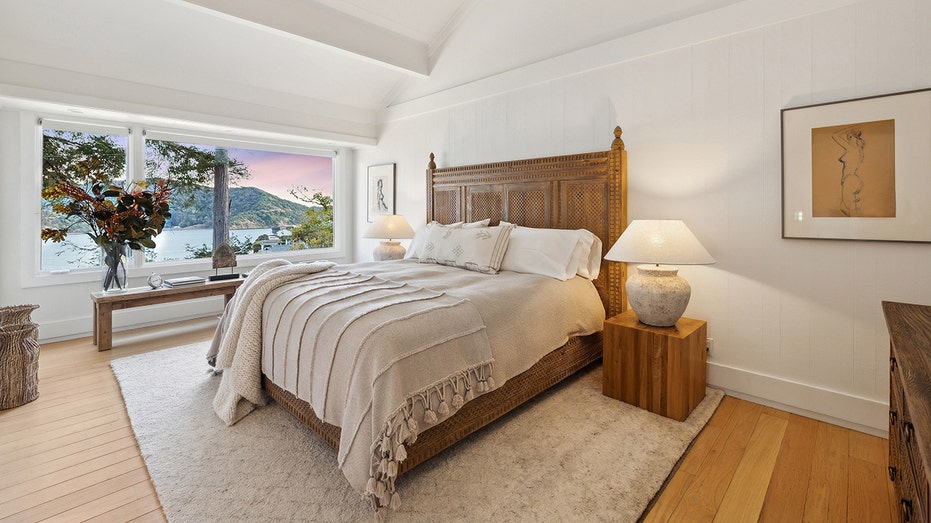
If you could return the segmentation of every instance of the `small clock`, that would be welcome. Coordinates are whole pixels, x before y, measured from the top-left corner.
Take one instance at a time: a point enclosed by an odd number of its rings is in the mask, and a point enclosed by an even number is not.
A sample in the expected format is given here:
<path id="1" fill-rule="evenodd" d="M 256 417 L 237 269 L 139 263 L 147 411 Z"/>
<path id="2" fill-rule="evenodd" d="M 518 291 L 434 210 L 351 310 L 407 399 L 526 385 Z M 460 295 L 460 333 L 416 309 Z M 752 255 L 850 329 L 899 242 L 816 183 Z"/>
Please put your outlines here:
<path id="1" fill-rule="evenodd" d="M 157 289 L 162 286 L 163 281 L 161 276 L 157 273 L 152 273 L 147 280 L 148 285 L 153 289 Z"/>

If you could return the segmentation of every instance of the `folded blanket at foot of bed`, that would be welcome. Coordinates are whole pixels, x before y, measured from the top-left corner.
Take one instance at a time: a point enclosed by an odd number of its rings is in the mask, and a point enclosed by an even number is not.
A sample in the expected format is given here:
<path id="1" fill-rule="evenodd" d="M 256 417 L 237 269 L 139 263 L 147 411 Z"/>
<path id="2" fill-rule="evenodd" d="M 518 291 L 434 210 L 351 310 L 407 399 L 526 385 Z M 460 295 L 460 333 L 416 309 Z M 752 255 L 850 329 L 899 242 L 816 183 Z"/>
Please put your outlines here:
<path id="1" fill-rule="evenodd" d="M 418 433 L 447 418 L 470 399 L 496 387 L 491 377 L 493 361 L 485 326 L 475 306 L 469 300 L 412 285 L 330 268 L 331 264 L 295 264 L 276 259 L 257 266 L 229 304 L 213 341 L 217 369 L 223 369 L 222 381 L 213 405 L 218 415 L 230 425 L 266 400 L 260 386 L 262 371 L 277 384 L 310 404 L 319 418 L 342 429 L 337 461 L 351 485 L 380 509 L 400 504 L 394 485 L 399 464 L 406 456 L 405 445 L 415 441 Z"/>

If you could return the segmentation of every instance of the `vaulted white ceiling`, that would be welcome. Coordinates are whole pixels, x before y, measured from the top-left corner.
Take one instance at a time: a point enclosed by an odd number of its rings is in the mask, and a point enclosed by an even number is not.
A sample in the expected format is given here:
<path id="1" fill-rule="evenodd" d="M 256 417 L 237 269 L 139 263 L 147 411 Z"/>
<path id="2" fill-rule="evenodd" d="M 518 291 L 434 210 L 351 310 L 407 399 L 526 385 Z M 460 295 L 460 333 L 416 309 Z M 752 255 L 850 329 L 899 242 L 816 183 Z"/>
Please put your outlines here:
<path id="1" fill-rule="evenodd" d="M 29 83 L 49 88 L 29 75 L 54 71 L 80 73 L 85 89 L 92 89 L 95 82 L 118 81 L 130 91 L 133 86 L 162 88 L 177 95 L 203 96 L 279 109 L 290 109 L 320 120 L 310 127 L 335 130 L 345 121 L 372 126 L 386 108 L 403 104 L 607 43 L 622 42 L 625 37 L 725 8 L 746 0 L 448 0 L 31 0 L 0 0 L 0 63 L 18 74 L 0 72 L 0 96 L 4 85 Z M 67 84 L 55 87 L 67 92 Z"/>

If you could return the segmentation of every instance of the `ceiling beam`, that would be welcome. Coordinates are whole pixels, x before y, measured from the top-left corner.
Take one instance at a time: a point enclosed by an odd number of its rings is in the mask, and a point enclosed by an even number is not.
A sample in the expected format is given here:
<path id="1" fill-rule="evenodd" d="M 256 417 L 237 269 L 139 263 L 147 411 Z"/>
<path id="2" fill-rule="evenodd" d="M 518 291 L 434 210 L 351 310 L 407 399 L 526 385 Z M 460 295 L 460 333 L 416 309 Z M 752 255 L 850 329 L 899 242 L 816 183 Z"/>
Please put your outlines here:
<path id="1" fill-rule="evenodd" d="M 265 0 L 258 2 L 251 0 L 168 0 L 176 3 L 236 22 L 319 45 L 408 74 L 426 78 L 429 74 L 428 46 L 404 36 L 312 1 L 302 0 Z"/>

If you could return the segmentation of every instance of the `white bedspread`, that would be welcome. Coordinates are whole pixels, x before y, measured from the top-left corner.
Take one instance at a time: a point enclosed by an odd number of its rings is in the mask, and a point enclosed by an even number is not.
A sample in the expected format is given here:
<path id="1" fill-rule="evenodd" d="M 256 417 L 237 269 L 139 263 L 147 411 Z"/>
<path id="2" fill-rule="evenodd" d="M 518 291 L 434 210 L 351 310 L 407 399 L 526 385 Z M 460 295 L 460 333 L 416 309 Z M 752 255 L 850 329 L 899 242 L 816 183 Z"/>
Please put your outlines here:
<path id="1" fill-rule="evenodd" d="M 578 277 L 566 283 L 544 277 L 513 273 L 490 275 L 405 260 L 340 266 L 289 263 L 277 260 L 257 266 L 229 306 L 213 343 L 219 350 L 217 366 L 226 370 L 214 405 L 219 415 L 231 424 L 254 405 L 265 401 L 260 388 L 259 353 L 262 371 L 275 383 L 309 403 L 319 418 L 342 429 L 337 461 L 350 483 L 378 508 L 399 504 L 394 488 L 398 463 L 406 457 L 404 445 L 415 441 L 419 432 L 455 413 L 465 402 L 529 368 L 545 354 L 565 343 L 570 336 L 590 334 L 602 328 L 605 313 L 592 284 Z M 256 335 L 261 337 L 262 350 L 256 349 Z"/>
<path id="2" fill-rule="evenodd" d="M 499 387 L 507 380 L 528 369 L 551 351 L 565 344 L 570 337 L 588 335 L 602 330 L 605 318 L 604 306 L 594 285 L 587 279 L 576 277 L 564 282 L 544 276 L 506 271 L 491 275 L 440 265 L 419 263 L 415 260 L 398 260 L 394 261 L 370 262 L 338 266 L 357 273 L 374 275 L 387 280 L 404 283 L 413 283 L 431 289 L 467 299 L 475 305 L 485 323 L 495 362 L 493 375 Z"/>

